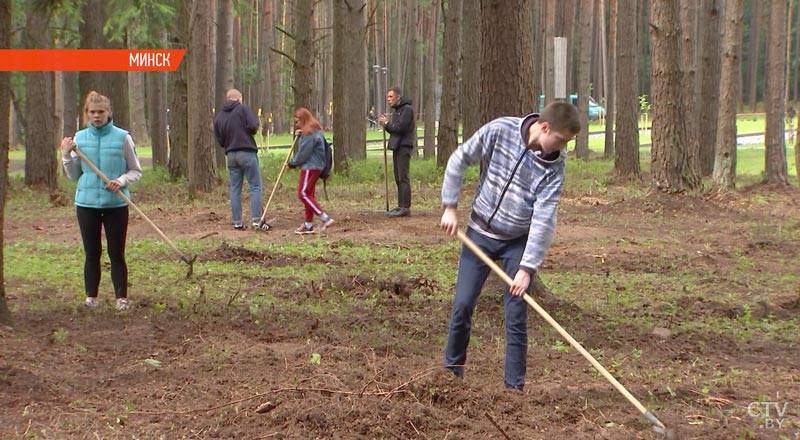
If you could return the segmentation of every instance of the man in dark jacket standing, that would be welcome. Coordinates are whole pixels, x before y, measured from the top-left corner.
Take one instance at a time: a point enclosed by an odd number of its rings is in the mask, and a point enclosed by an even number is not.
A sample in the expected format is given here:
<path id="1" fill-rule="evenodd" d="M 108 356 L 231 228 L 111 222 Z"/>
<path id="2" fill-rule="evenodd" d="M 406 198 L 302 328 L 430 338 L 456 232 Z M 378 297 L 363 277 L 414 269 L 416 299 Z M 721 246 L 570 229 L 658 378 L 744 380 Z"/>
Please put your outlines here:
<path id="1" fill-rule="evenodd" d="M 227 166 L 230 177 L 230 202 L 232 214 L 232 222 L 235 229 L 240 230 L 246 229 L 242 216 L 242 194 L 243 179 L 247 180 L 250 190 L 250 205 L 252 225 L 258 227 L 261 215 L 262 201 L 261 178 L 257 154 L 258 148 L 253 136 L 257 133 L 259 126 L 259 120 L 251 109 L 242 103 L 242 93 L 236 89 L 229 89 L 226 96 L 227 100 L 215 117 L 214 126 L 215 137 L 219 145 L 225 149 Z"/>
<path id="2" fill-rule="evenodd" d="M 398 206 L 385 214 L 390 217 L 401 217 L 410 216 L 411 198 L 411 190 L 409 174 L 411 157 L 416 141 L 415 120 L 410 98 L 402 96 L 401 88 L 394 86 L 389 89 L 387 96 L 387 102 L 394 110 L 391 123 L 383 113 L 378 117 L 378 122 L 390 135 L 388 147 L 393 153 L 393 165 L 398 194 Z"/>

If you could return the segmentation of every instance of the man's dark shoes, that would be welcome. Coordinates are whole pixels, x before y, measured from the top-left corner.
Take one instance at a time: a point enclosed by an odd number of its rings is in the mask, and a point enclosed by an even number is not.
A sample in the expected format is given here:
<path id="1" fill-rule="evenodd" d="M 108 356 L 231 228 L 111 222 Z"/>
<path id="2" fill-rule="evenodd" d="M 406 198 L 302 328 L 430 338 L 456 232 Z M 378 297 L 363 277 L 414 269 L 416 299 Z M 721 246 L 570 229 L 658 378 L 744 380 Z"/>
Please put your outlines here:
<path id="1" fill-rule="evenodd" d="M 409 208 L 406 208 L 398 207 L 391 210 L 386 213 L 387 218 L 388 217 L 406 217 L 411 215 L 411 212 Z"/>

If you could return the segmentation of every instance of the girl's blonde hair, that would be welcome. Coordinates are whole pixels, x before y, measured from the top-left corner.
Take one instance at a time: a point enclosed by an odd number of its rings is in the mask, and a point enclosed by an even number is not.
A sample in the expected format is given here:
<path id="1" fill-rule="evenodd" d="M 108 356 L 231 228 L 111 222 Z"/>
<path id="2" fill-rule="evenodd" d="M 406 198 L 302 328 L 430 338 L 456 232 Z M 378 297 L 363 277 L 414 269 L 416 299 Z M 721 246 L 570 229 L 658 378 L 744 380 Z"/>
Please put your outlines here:
<path id="1" fill-rule="evenodd" d="M 88 112 L 90 104 L 99 104 L 105 106 L 108 113 L 109 120 L 111 120 L 112 114 L 112 109 L 111 102 L 109 98 L 94 91 L 90 91 L 87 95 L 84 105 L 83 114 L 83 119 L 84 125 L 88 126 L 89 122 Z"/>

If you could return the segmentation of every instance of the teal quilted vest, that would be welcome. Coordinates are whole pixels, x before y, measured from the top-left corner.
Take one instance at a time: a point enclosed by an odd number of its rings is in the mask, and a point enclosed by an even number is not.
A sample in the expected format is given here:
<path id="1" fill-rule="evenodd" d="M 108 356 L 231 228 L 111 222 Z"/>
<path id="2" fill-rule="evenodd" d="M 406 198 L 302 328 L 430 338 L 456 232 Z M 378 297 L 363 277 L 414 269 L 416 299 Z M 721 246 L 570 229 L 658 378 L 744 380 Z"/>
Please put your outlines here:
<path id="1" fill-rule="evenodd" d="M 112 121 L 98 128 L 91 125 L 87 128 L 76 133 L 75 138 L 78 147 L 91 162 L 99 168 L 104 175 L 113 180 L 127 171 L 127 166 L 123 152 L 124 140 L 128 132 L 114 126 Z M 86 164 L 82 162 L 82 174 L 78 181 L 74 205 L 91 208 L 111 208 L 127 206 L 127 204 L 119 195 L 104 188 L 105 184 L 102 179 L 91 170 Z M 130 197 L 128 188 L 124 187 L 120 190 L 128 197 Z"/>

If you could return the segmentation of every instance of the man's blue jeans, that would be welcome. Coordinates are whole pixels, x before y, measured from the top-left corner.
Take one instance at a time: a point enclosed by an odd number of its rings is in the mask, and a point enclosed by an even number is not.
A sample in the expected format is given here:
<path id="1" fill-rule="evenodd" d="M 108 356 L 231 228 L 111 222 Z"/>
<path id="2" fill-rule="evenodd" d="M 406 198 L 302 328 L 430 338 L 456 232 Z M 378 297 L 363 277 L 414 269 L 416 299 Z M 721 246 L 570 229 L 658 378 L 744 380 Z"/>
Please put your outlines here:
<path id="1" fill-rule="evenodd" d="M 261 177 L 257 155 L 257 151 L 247 150 L 238 150 L 236 151 L 228 152 L 226 156 L 227 167 L 229 171 L 230 179 L 230 202 L 232 213 L 232 219 L 235 224 L 242 222 L 242 192 L 243 180 L 246 179 L 248 183 L 250 191 L 250 208 L 252 221 L 259 221 L 261 216 L 262 200 Z"/>
<path id="2" fill-rule="evenodd" d="M 464 365 L 466 361 L 473 313 L 480 293 L 491 269 L 470 250 L 463 245 L 459 262 L 458 275 L 453 304 L 448 338 L 444 356 L 445 367 L 461 378 L 464 373 Z M 522 297 L 512 296 L 507 286 L 503 289 L 504 307 L 504 319 L 506 327 L 506 353 L 504 381 L 507 387 L 522 390 L 525 383 L 527 348 L 527 304 Z M 499 261 L 502 268 L 513 280 L 518 270 L 527 240 L 527 236 L 511 240 L 495 240 L 468 228 L 466 234 L 482 250 L 491 258 Z"/>

